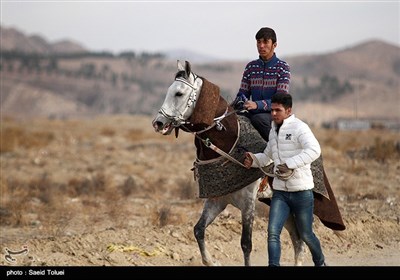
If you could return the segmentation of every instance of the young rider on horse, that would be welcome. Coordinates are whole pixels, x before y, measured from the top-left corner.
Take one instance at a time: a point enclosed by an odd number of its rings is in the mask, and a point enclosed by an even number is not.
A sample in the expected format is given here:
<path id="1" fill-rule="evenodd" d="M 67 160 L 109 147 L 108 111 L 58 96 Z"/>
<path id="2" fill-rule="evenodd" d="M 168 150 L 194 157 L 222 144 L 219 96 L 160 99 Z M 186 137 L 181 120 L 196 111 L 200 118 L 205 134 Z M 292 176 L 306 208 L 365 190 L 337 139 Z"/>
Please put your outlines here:
<path id="1" fill-rule="evenodd" d="M 278 58 L 275 53 L 275 49 L 277 46 L 277 38 L 274 30 L 267 27 L 263 27 L 255 34 L 257 49 L 259 54 L 259 58 L 248 63 L 245 68 L 242 78 L 240 87 L 234 105 L 235 109 L 243 109 L 247 111 L 243 113 L 250 119 L 253 125 L 263 138 L 268 143 L 268 138 L 271 127 L 271 97 L 278 92 L 289 93 L 290 75 L 290 67 L 286 62 Z"/>
<path id="2" fill-rule="evenodd" d="M 242 78 L 240 87 L 233 105 L 235 109 L 242 110 L 239 114 L 243 114 L 249 118 L 252 124 L 267 143 L 271 127 L 271 97 L 277 93 L 289 93 L 290 75 L 290 67 L 286 62 L 278 58 L 275 53 L 275 49 L 277 46 L 277 39 L 275 31 L 268 27 L 263 27 L 257 32 L 255 36 L 257 48 L 259 54 L 259 58 L 248 63 L 245 68 Z M 264 177 L 260 186 L 258 194 L 259 197 L 267 197 L 271 194 L 267 192 L 268 177 Z"/>

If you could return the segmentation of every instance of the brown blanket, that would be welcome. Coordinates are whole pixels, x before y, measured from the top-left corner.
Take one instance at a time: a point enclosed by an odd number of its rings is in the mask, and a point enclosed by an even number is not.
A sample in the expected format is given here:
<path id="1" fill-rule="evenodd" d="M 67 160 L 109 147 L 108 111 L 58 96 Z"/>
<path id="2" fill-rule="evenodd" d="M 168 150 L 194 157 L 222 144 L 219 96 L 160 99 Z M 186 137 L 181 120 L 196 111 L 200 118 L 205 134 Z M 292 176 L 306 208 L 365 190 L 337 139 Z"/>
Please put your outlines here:
<path id="1" fill-rule="evenodd" d="M 324 169 L 324 178 L 325 186 L 327 190 L 329 195 L 330 200 L 318 193 L 314 192 L 314 214 L 316 214 L 324 225 L 334 230 L 345 230 L 347 226 L 345 226 L 333 192 Z"/>

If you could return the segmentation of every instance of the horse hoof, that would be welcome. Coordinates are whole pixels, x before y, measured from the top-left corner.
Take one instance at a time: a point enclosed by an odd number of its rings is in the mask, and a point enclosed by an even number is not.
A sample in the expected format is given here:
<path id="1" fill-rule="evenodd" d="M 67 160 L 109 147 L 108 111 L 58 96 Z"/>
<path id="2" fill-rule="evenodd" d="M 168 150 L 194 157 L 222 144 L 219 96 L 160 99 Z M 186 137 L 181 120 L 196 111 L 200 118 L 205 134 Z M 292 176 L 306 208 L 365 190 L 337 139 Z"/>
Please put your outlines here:
<path id="1" fill-rule="evenodd" d="M 221 266 L 221 264 L 220 263 L 216 261 L 216 262 L 213 263 L 213 266 Z"/>
<path id="2" fill-rule="evenodd" d="M 219 262 L 215 261 L 203 261 L 203 264 L 206 266 L 221 266 L 221 264 Z"/>

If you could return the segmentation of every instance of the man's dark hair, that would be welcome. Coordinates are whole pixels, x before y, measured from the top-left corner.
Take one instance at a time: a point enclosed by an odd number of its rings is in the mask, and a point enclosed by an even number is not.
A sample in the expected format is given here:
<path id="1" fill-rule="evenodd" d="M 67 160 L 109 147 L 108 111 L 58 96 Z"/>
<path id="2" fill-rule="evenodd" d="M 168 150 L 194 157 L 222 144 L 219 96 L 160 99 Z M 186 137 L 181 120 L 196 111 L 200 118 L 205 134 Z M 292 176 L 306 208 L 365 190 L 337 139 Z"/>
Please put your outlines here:
<path id="1" fill-rule="evenodd" d="M 273 103 L 282 104 L 285 109 L 292 108 L 292 103 L 293 103 L 291 94 L 286 93 L 277 93 L 273 95 L 271 99 L 271 103 Z"/>
<path id="2" fill-rule="evenodd" d="M 266 40 L 271 39 L 272 41 L 272 43 L 276 43 L 277 39 L 276 34 L 274 30 L 268 27 L 263 27 L 257 32 L 255 38 L 257 39 L 255 40 L 266 39 Z"/>

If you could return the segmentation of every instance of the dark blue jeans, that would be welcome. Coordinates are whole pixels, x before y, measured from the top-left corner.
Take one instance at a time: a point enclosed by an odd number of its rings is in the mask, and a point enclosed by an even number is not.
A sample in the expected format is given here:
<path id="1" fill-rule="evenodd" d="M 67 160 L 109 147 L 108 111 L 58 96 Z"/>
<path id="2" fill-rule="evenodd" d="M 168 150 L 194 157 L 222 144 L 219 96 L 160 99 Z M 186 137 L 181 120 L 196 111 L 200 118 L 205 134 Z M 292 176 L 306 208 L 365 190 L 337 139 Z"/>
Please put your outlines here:
<path id="1" fill-rule="evenodd" d="M 324 263 L 324 257 L 319 240 L 313 232 L 313 219 L 314 197 L 312 190 L 301 191 L 297 192 L 287 192 L 274 190 L 270 207 L 268 229 L 268 246 L 269 266 L 280 266 L 281 249 L 280 236 L 284 225 L 289 215 L 293 214 L 296 225 L 301 238 L 306 244 L 311 252 L 313 261 L 316 266 L 322 266 Z"/>

